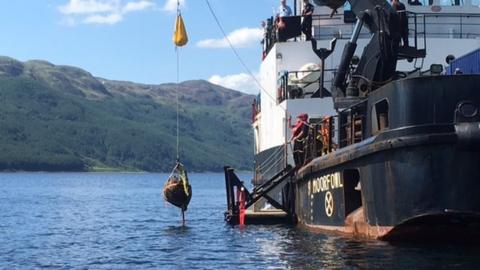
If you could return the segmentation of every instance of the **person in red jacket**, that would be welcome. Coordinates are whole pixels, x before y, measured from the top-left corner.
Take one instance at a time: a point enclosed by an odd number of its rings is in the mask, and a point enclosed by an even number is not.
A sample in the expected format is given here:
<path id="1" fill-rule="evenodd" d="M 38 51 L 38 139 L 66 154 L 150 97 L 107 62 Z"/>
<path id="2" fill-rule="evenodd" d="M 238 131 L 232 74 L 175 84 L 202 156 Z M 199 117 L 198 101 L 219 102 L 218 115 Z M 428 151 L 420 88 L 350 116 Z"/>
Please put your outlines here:
<path id="1" fill-rule="evenodd" d="M 296 167 L 303 165 L 304 161 L 304 142 L 308 134 L 309 127 L 308 122 L 308 114 L 304 114 L 297 115 L 297 121 L 294 126 L 290 125 L 292 130 L 292 134 L 290 140 L 291 144 L 293 141 L 293 154 Z"/>

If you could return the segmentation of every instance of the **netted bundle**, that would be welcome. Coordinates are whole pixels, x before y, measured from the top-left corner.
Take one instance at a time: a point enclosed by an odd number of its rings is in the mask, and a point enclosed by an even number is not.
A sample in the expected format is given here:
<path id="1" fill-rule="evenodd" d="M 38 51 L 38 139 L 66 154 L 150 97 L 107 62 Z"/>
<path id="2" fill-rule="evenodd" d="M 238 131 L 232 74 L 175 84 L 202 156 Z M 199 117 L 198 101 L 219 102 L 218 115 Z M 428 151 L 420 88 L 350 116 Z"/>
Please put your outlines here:
<path id="1" fill-rule="evenodd" d="M 172 172 L 168 178 L 164 186 L 163 192 L 165 200 L 170 203 L 182 209 L 182 211 L 186 211 L 192 196 L 192 190 L 188 180 L 187 172 L 184 167 L 181 163 L 177 162 L 177 163 Z"/>

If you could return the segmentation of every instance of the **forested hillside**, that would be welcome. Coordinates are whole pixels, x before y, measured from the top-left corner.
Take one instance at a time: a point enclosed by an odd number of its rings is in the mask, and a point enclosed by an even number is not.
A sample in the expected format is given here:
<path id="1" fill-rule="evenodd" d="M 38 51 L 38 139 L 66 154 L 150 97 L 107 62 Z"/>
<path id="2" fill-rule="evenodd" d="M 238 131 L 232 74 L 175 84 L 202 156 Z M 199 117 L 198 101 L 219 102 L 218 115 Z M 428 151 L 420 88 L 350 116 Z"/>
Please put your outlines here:
<path id="1" fill-rule="evenodd" d="M 24 63 L 3 56 L 0 60 L 0 170 L 57 171 L 96 171 L 101 170 L 152 171 L 169 171 L 175 162 L 176 100 L 175 92 L 177 84 L 147 85 L 96 78 L 86 71 L 72 67 L 54 65 L 44 61 L 29 61 Z M 178 85 L 180 96 L 180 141 L 182 162 L 192 171 L 219 171 L 226 164 L 242 169 L 250 169 L 252 165 L 252 137 L 249 123 L 251 96 L 202 81 L 187 81 Z"/>

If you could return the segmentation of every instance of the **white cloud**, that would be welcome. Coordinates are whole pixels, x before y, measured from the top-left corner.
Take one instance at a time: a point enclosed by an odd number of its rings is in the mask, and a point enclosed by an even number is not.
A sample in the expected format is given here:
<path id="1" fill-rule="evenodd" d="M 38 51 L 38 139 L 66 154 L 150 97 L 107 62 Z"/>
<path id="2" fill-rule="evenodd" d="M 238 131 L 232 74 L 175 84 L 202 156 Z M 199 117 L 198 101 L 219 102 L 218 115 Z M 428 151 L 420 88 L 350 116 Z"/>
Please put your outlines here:
<path id="1" fill-rule="evenodd" d="M 71 0 L 65 5 L 59 7 L 60 12 L 64 14 L 70 15 L 75 14 L 87 14 L 107 12 L 113 12 L 118 9 L 121 4 L 119 0 L 103 0 L 105 1 L 97 0 Z"/>
<path id="2" fill-rule="evenodd" d="M 89 24 L 108 24 L 112 25 L 122 21 L 125 15 L 131 12 L 146 10 L 155 6 L 152 0 L 133 0 L 129 1 L 119 0 L 69 0 L 69 2 L 62 6 L 57 7 L 59 11 L 66 16 L 67 25 L 74 26 L 78 21 Z"/>
<path id="3" fill-rule="evenodd" d="M 163 8 L 163 10 L 170 12 L 176 12 L 177 8 L 177 0 L 167 0 Z M 179 3 L 180 3 L 180 7 L 185 7 L 186 3 L 186 1 L 184 0 L 180 0 Z"/>
<path id="4" fill-rule="evenodd" d="M 243 47 L 248 47 L 254 45 L 258 45 L 261 40 L 262 40 L 263 36 L 263 30 L 259 28 L 242 28 L 233 31 L 227 35 L 228 38 L 234 47 L 240 48 Z M 197 46 L 204 48 L 225 48 L 229 46 L 227 39 L 223 38 L 224 39 L 208 39 L 202 40 L 197 43 Z"/>
<path id="5" fill-rule="evenodd" d="M 249 75 L 245 73 L 239 73 L 241 74 L 225 75 L 227 76 L 213 75 L 209 80 L 209 82 L 228 88 L 240 91 L 249 94 L 258 94 L 259 90 L 259 87 L 253 78 Z M 258 81 L 258 74 L 257 76 L 256 75 Z"/>
<path id="6" fill-rule="evenodd" d="M 84 23 L 93 24 L 108 24 L 112 25 L 117 23 L 121 21 L 123 18 L 121 14 L 113 13 L 112 14 L 104 15 L 94 15 L 86 17 L 83 21 Z"/>
<path id="7" fill-rule="evenodd" d="M 154 6 L 154 3 L 150 1 L 142 0 L 144 1 L 132 2 L 128 2 L 123 8 L 123 12 L 126 13 L 136 11 L 141 11 L 149 8 Z"/>

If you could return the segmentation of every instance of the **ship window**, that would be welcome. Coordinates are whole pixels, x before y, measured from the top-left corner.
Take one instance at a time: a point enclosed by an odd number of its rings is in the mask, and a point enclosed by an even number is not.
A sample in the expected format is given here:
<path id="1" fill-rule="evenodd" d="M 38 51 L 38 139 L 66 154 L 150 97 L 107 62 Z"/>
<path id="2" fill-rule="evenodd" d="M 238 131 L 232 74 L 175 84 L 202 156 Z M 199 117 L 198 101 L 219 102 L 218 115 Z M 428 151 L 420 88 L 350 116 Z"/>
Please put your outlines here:
<path id="1" fill-rule="evenodd" d="M 443 6 L 457 6 L 464 5 L 464 1 L 462 0 L 441 0 L 440 3 Z"/>
<path id="2" fill-rule="evenodd" d="M 409 5 L 418 6 L 466 6 L 470 5 L 476 7 L 480 6 L 480 0 L 409 0 L 407 1 Z"/>
<path id="3" fill-rule="evenodd" d="M 385 99 L 375 104 L 372 108 L 372 134 L 375 134 L 381 131 L 389 128 L 389 106 L 388 101 Z"/>
<path id="4" fill-rule="evenodd" d="M 355 23 L 356 21 L 356 17 L 352 10 L 351 11 L 351 7 L 350 3 L 346 2 L 344 5 L 344 23 Z"/>
<path id="5" fill-rule="evenodd" d="M 431 5 L 450 6 L 462 6 L 470 2 L 468 1 L 472 1 L 472 5 L 475 5 L 475 1 L 477 0 L 440 0 L 436 1 L 432 0 L 422 0 L 424 1 L 419 1 L 423 3 L 423 5 L 428 5 L 433 6 Z"/>

